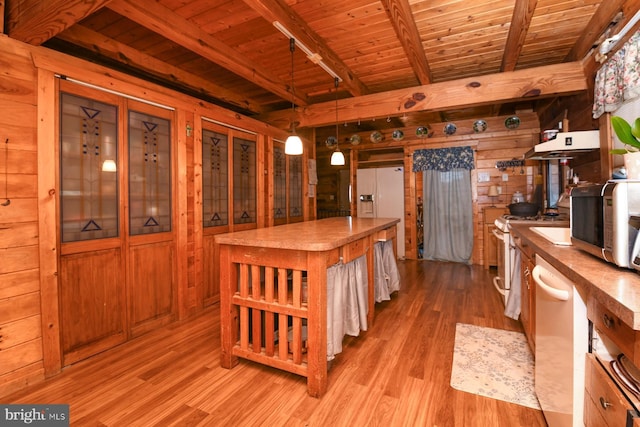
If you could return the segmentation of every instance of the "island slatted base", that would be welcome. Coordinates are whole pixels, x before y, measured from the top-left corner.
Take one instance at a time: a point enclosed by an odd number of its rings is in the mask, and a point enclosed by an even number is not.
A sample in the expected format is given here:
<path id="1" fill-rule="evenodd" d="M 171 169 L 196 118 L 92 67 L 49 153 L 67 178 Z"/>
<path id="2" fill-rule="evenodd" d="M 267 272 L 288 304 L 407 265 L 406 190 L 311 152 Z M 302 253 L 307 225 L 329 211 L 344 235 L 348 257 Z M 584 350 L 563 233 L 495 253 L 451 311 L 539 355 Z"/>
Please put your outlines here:
<path id="1" fill-rule="evenodd" d="M 327 390 L 327 269 L 338 262 L 347 263 L 363 255 L 367 256 L 368 306 L 367 321 L 372 325 L 374 316 L 373 245 L 376 240 L 395 237 L 395 225 L 399 219 L 350 219 L 345 223 L 346 218 L 331 218 L 322 220 L 226 234 L 216 236 L 216 242 L 219 246 L 221 329 L 221 365 L 229 369 L 236 365 L 239 357 L 307 377 L 308 394 L 320 398 Z"/>

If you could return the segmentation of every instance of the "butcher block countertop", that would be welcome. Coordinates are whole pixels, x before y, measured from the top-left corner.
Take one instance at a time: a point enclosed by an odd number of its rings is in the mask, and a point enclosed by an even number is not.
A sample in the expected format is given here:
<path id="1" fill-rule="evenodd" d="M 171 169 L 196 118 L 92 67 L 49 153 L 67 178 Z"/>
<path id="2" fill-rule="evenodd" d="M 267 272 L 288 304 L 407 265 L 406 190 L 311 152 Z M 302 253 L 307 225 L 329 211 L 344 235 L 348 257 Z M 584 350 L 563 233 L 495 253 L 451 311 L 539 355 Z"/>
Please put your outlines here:
<path id="1" fill-rule="evenodd" d="M 314 251 L 325 251 L 337 248 L 364 237 L 374 232 L 386 229 L 400 222 L 399 218 L 369 218 L 335 217 L 324 219 L 242 231 L 216 235 L 215 242 L 221 244 L 283 249 Z"/>
<path id="2" fill-rule="evenodd" d="M 511 224 L 511 232 L 522 239 L 523 243 L 533 248 L 535 252 L 541 256 L 579 287 L 584 290 L 589 298 L 594 298 L 616 315 L 625 323 L 635 330 L 640 330 L 640 273 L 635 270 L 620 268 L 572 246 L 562 246 L 553 244 L 529 229 L 529 224 Z"/>

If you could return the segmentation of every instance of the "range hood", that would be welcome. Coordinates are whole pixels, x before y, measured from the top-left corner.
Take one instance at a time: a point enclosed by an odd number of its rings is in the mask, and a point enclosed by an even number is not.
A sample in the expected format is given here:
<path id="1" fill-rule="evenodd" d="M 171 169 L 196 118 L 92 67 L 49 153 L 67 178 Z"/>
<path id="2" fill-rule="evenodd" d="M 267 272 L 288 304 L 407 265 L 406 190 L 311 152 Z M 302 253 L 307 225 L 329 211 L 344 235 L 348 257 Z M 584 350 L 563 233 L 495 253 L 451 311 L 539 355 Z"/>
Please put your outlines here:
<path id="1" fill-rule="evenodd" d="M 597 130 L 581 131 L 558 133 L 554 139 L 538 144 L 525 154 L 525 159 L 540 160 L 569 159 L 580 153 L 588 152 L 600 149 L 600 138 L 598 129 Z"/>

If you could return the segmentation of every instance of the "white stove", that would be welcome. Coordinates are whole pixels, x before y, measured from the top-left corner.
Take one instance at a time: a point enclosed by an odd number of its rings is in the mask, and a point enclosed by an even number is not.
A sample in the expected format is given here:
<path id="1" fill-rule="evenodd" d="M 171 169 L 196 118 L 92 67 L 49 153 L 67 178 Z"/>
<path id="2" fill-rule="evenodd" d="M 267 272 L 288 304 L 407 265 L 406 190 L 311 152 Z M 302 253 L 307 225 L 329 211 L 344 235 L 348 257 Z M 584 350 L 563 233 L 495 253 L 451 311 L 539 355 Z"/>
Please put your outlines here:
<path id="1" fill-rule="evenodd" d="M 509 231 L 509 225 L 516 223 L 527 223 L 532 226 L 547 225 L 558 223 L 558 225 L 568 225 L 568 217 L 563 214 L 559 215 L 541 215 L 530 217 L 526 217 L 511 215 L 504 215 L 497 218 L 494 222 L 496 228 L 493 232 L 499 242 L 497 261 L 497 274 L 493 279 L 494 286 L 503 297 L 503 301 L 506 307 L 513 280 L 520 280 L 520 269 L 519 262 L 516 258 L 516 248 Z"/>

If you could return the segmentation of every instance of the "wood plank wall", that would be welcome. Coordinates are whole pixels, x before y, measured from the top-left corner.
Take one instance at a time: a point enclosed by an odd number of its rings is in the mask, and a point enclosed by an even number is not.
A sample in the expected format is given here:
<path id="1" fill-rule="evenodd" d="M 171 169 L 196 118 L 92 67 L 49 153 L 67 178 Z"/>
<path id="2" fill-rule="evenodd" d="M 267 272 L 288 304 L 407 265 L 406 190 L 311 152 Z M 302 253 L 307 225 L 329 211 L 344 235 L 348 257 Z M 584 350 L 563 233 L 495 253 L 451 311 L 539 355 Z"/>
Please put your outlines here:
<path id="1" fill-rule="evenodd" d="M 234 128 L 246 129 L 258 135 L 259 152 L 258 161 L 264 162 L 264 147 L 267 137 L 285 140 L 287 133 L 261 122 L 129 76 L 39 47 L 35 47 L 0 36 L 0 61 L 3 65 L 0 82 L 0 203 L 10 200 L 9 206 L 0 206 L 0 359 L 0 397 L 59 372 L 61 368 L 60 317 L 58 306 L 58 242 L 56 149 L 57 101 L 55 93 L 56 79 L 53 73 L 81 79 L 90 84 L 109 88 L 114 91 L 174 107 L 176 112 L 177 139 L 175 217 L 176 289 L 178 304 L 178 318 L 188 317 L 203 309 L 203 270 L 214 261 L 204 259 L 200 193 L 201 160 L 201 118 L 213 118 Z M 260 192 L 258 199 L 259 206 L 265 205 L 265 184 L 269 171 L 265 170 L 257 184 Z M 264 225 L 265 211 L 260 209 L 258 226 Z M 304 208 L 307 215 L 315 203 L 310 199 Z M 234 231 L 231 224 L 227 231 Z"/>
<path id="2" fill-rule="evenodd" d="M 530 111 L 518 113 L 521 123 L 517 129 L 512 130 L 505 128 L 504 121 L 511 116 L 482 117 L 488 124 L 487 130 L 482 133 L 475 133 L 473 129 L 473 120 L 456 121 L 457 130 L 454 135 L 446 136 L 442 131 L 446 123 L 435 123 L 430 125 L 434 132 L 432 138 L 422 139 L 415 137 L 415 128 L 402 128 L 405 138 L 399 142 L 391 140 L 390 129 L 383 142 L 375 144 L 369 142 L 369 135 L 364 133 L 360 135 L 363 142 L 355 147 L 347 144 L 341 144 L 341 149 L 345 151 L 346 165 L 342 167 L 328 167 L 331 150 L 321 141 L 317 142 L 318 164 L 325 167 L 319 167 L 319 181 L 317 198 L 318 208 L 330 211 L 338 208 L 337 202 L 339 198 L 338 172 L 341 168 L 355 170 L 360 167 L 372 167 L 405 166 L 405 252 L 407 258 L 414 259 L 418 257 L 417 247 L 416 206 L 422 194 L 422 178 L 411 171 L 413 150 L 424 148 L 435 148 L 470 145 L 475 150 L 476 168 L 472 174 L 474 221 L 474 248 L 472 262 L 478 264 L 484 264 L 483 236 L 484 208 L 494 204 L 499 207 L 507 207 L 514 192 L 519 191 L 528 196 L 533 196 L 535 174 L 539 171 L 539 161 L 527 161 L 523 168 L 509 168 L 503 171 L 496 168 L 496 162 L 520 159 L 534 145 L 539 142 L 540 127 L 537 114 Z M 493 200 L 487 195 L 490 185 L 496 185 L 502 188 L 502 195 Z M 490 180 L 485 182 L 478 182 L 479 174 L 486 174 Z M 357 187 L 355 172 L 352 172 L 352 184 Z M 507 176 L 508 181 L 502 181 L 503 175 Z M 355 211 L 355 203 L 351 210 Z"/>
<path id="3" fill-rule="evenodd" d="M 28 50 L 14 44 L 2 45 L 2 71 L 0 75 L 0 87 L 2 91 L 0 106 L 0 203 L 11 202 L 6 206 L 0 206 L 0 309 L 0 390 L 6 389 L 10 390 L 44 378 L 39 256 L 38 178 L 37 173 L 38 164 L 36 131 L 37 99 L 37 76 Z"/>

